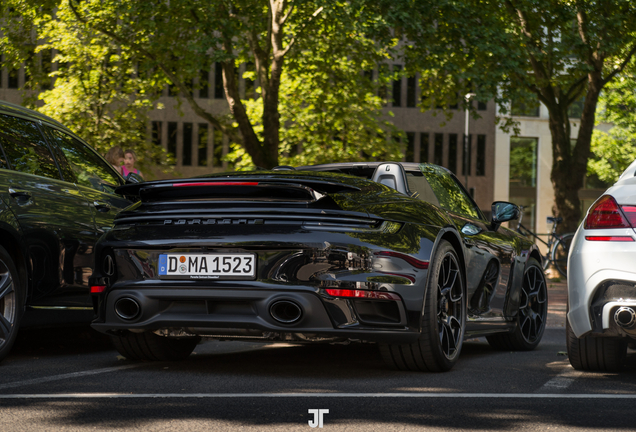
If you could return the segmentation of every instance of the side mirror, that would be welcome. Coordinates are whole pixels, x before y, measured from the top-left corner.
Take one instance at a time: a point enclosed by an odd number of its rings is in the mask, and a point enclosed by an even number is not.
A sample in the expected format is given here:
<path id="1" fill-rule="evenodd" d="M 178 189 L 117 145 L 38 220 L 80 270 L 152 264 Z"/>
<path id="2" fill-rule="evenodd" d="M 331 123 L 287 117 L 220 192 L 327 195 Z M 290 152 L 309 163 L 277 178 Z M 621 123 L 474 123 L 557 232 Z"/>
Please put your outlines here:
<path id="1" fill-rule="evenodd" d="M 491 229 L 495 231 L 497 230 L 501 223 L 509 221 L 518 219 L 520 216 L 520 208 L 515 204 L 509 202 L 497 201 L 492 204 L 492 214 Z"/>
<path id="2" fill-rule="evenodd" d="M 135 184 L 144 182 L 144 179 L 138 174 L 130 172 L 125 178 L 126 184 Z"/>

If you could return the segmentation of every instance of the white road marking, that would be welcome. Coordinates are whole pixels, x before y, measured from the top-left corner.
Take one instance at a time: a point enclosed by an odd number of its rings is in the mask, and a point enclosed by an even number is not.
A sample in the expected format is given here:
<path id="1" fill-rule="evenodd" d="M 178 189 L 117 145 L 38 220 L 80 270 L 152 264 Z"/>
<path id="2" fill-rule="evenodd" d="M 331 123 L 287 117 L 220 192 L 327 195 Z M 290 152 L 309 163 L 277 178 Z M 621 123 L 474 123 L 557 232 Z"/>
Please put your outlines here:
<path id="1" fill-rule="evenodd" d="M 99 374 L 117 371 L 142 366 L 142 364 L 131 364 L 129 365 L 125 365 L 92 370 L 83 371 L 64 374 L 57 375 L 26 380 L 0 384 L 0 390 L 5 389 L 37 384 L 54 381 L 74 378 Z"/>
<path id="2" fill-rule="evenodd" d="M 636 399 L 636 394 L 551 394 L 547 393 L 541 394 L 533 393 L 529 394 L 519 393 L 193 393 L 137 394 L 111 393 L 68 393 L 64 394 L 22 394 L 0 395 L 0 399 L 96 399 L 100 398 L 113 399 L 174 398 L 283 398 L 476 398 L 499 399 Z"/>
<path id="3" fill-rule="evenodd" d="M 567 366 L 556 376 L 544 384 L 541 388 L 537 390 L 537 393 L 543 393 L 551 391 L 562 391 L 566 389 L 578 378 L 584 373 L 584 372 L 575 370 L 571 366 Z"/>

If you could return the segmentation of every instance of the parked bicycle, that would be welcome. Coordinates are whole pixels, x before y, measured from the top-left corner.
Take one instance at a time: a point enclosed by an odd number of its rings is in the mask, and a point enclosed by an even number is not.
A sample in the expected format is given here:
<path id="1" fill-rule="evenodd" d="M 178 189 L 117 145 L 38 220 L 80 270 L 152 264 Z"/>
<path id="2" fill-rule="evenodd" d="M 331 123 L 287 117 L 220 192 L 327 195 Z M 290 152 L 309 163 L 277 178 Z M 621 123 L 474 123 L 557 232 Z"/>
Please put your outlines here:
<path id="1" fill-rule="evenodd" d="M 543 259 L 543 266 L 544 272 L 552 264 L 563 277 L 567 279 L 567 263 L 570 246 L 575 233 L 556 234 L 558 224 L 564 220 L 560 217 L 547 217 L 547 223 L 553 224 L 550 234 L 536 234 L 521 224 L 523 213 L 523 207 L 521 207 L 520 217 L 517 226 L 516 231 L 524 235 L 536 239 L 547 246 L 547 251 Z M 547 242 L 539 236 L 548 236 Z"/>

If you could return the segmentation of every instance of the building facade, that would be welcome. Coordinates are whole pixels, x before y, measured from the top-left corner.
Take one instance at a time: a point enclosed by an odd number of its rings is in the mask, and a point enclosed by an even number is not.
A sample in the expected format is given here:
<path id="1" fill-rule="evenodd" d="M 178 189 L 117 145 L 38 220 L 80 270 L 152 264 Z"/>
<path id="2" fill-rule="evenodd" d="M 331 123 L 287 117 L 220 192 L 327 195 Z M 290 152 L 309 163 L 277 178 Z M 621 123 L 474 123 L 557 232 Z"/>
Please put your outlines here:
<path id="1" fill-rule="evenodd" d="M 489 214 L 492 201 L 513 201 L 526 207 L 526 226 L 545 233 L 544 217 L 552 214 L 552 186 L 550 181 L 551 159 L 551 143 L 547 111 L 544 106 L 530 115 L 518 115 L 513 118 L 519 122 L 521 133 L 517 136 L 502 132 L 494 125 L 498 110 L 493 102 L 475 104 L 480 118 L 469 120 L 469 136 L 465 158 L 464 146 L 465 114 L 460 104 L 450 108 L 453 117 L 449 119 L 441 112 L 422 112 L 417 106 L 420 93 L 416 77 L 405 77 L 393 82 L 388 91 L 389 101 L 385 109 L 395 114 L 392 120 L 396 126 L 405 131 L 407 139 L 404 145 L 405 161 L 434 163 L 450 168 L 467 187 L 482 210 Z M 229 165 L 222 159 L 229 151 L 228 138 L 197 115 L 186 102 L 179 104 L 176 97 L 172 96 L 170 88 L 166 88 L 159 101 L 165 108 L 149 112 L 148 138 L 176 156 L 175 175 L 186 177 L 227 170 Z M 198 82 L 205 83 L 194 95 L 200 105 L 214 114 L 226 113 L 228 109 L 223 90 L 221 69 L 214 64 L 211 70 L 202 72 Z M 25 81 L 24 70 L 10 71 L 0 69 L 0 99 L 19 104 L 22 100 L 22 87 Z M 599 191 L 583 190 L 582 194 L 587 206 L 599 195 Z M 241 79 L 240 91 L 245 92 L 247 83 Z M 573 126 L 572 133 L 574 138 L 579 128 Z"/>

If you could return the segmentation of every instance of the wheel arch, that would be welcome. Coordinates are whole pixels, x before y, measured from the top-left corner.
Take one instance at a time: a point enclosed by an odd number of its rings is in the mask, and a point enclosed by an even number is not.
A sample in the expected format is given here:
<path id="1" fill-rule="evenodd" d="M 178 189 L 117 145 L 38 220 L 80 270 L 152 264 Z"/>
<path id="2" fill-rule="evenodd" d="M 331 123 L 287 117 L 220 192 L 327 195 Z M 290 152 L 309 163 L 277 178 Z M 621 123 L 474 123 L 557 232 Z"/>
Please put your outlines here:
<path id="1" fill-rule="evenodd" d="M 3 220 L 0 224 L 0 244 L 9 254 L 13 259 L 20 278 L 20 284 L 22 291 L 25 295 L 25 305 L 28 298 L 29 277 L 30 273 L 25 247 L 20 240 L 20 235 L 16 228 L 15 228 Z"/>
<path id="2" fill-rule="evenodd" d="M 461 271 L 464 284 L 464 295 L 467 295 L 467 283 L 466 264 L 465 257 L 461 241 L 458 233 L 453 229 L 449 227 L 441 229 L 434 244 L 431 252 L 429 264 L 432 262 L 442 241 L 445 240 L 449 242 L 457 254 L 460 264 Z M 427 280 L 425 290 L 423 294 L 423 299 L 421 313 L 423 315 L 426 305 L 426 290 L 428 290 L 432 283 L 431 278 L 432 273 L 430 268 L 427 276 Z"/>
<path id="3" fill-rule="evenodd" d="M 543 266 L 543 258 L 538 249 L 535 248 L 529 253 L 528 258 L 533 258 L 537 260 L 538 263 L 539 261 L 540 266 Z M 527 266 L 528 260 L 527 260 L 524 267 L 524 273 Z"/>

